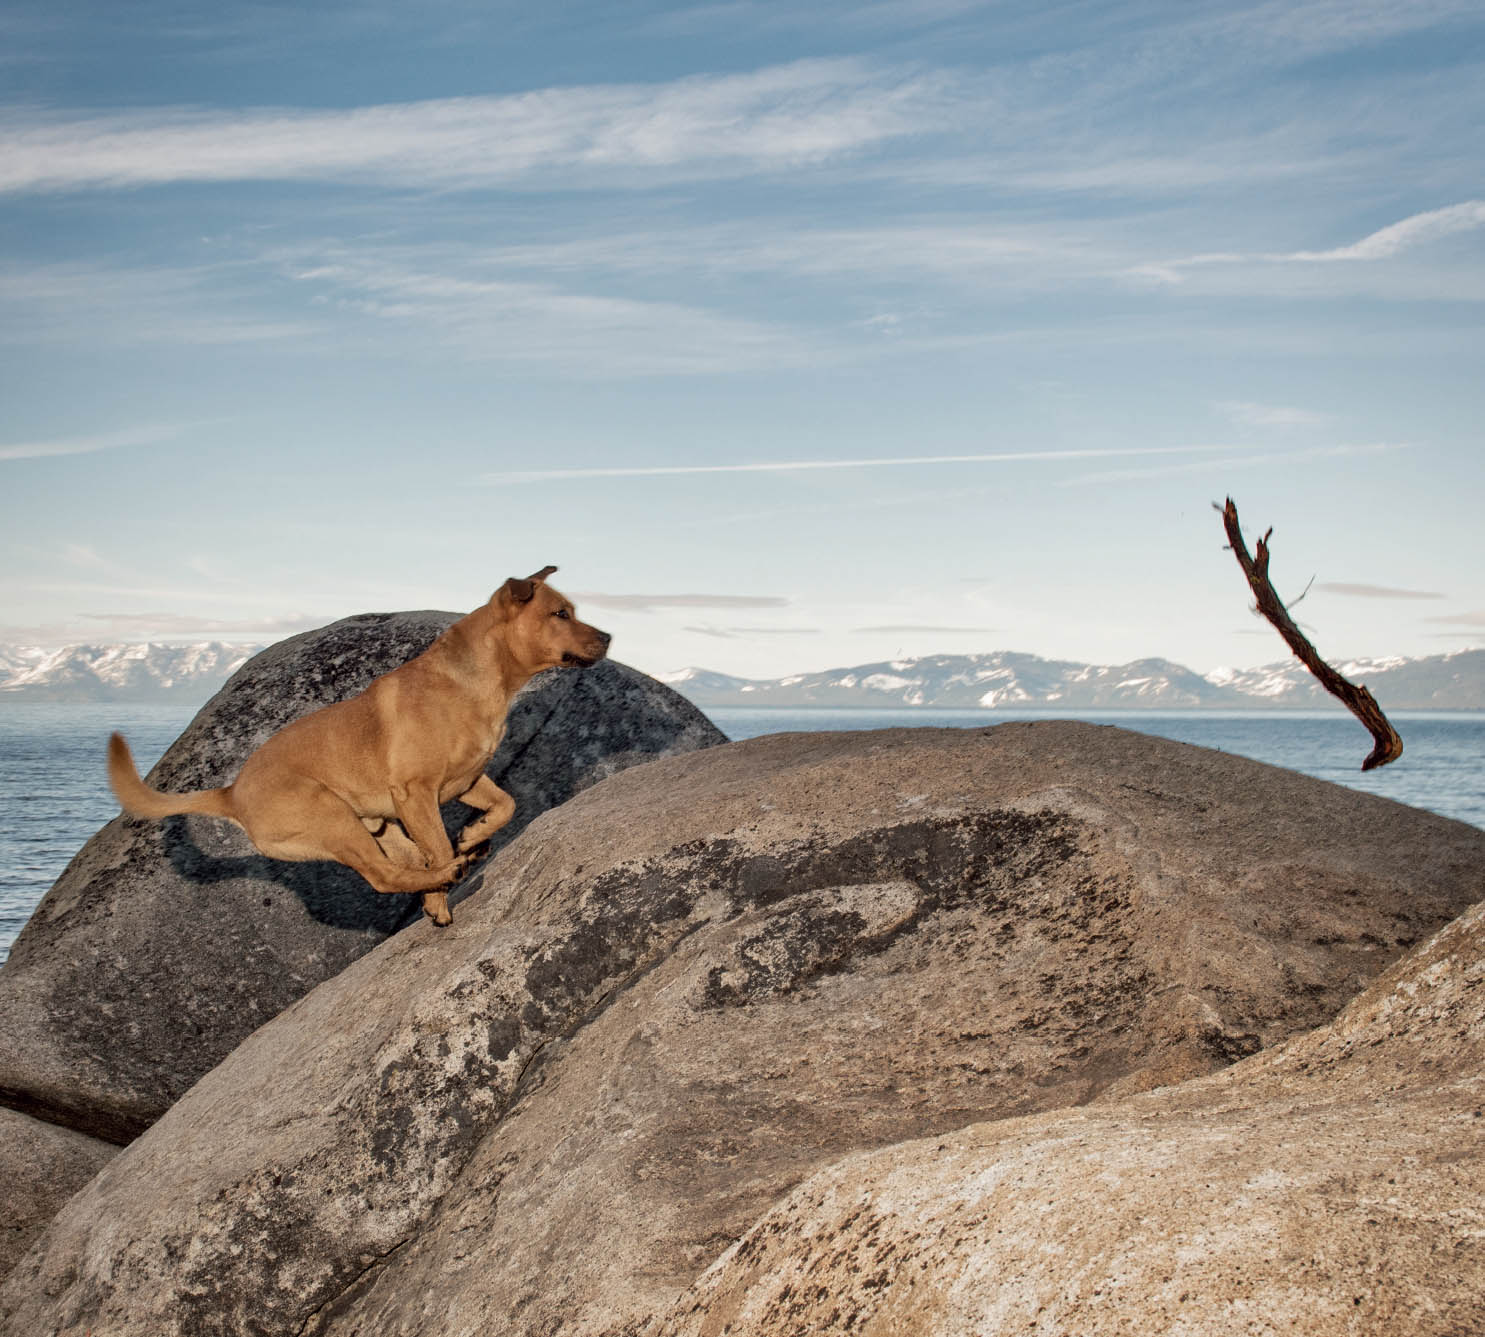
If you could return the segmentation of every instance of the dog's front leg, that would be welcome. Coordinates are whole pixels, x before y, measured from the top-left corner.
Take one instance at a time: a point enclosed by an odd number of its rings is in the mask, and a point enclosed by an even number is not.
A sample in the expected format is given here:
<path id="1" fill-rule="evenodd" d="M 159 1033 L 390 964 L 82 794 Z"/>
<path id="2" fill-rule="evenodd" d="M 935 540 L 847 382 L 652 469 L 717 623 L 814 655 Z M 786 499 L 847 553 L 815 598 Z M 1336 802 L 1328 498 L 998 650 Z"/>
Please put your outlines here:
<path id="1" fill-rule="evenodd" d="M 482 815 L 465 826 L 459 834 L 458 851 L 462 854 L 475 848 L 487 840 L 510 821 L 517 806 L 513 797 L 498 787 L 487 775 L 481 774 L 470 788 L 458 797 L 458 801 L 472 808 L 483 810 Z"/>
<path id="2" fill-rule="evenodd" d="M 392 796 L 397 818 L 431 869 L 443 868 L 455 864 L 454 851 L 439 813 L 436 788 L 431 785 L 409 785 L 392 787 Z M 422 907 L 435 924 L 444 926 L 452 922 L 445 890 L 423 892 Z M 452 881 L 463 868 L 450 868 Z"/>

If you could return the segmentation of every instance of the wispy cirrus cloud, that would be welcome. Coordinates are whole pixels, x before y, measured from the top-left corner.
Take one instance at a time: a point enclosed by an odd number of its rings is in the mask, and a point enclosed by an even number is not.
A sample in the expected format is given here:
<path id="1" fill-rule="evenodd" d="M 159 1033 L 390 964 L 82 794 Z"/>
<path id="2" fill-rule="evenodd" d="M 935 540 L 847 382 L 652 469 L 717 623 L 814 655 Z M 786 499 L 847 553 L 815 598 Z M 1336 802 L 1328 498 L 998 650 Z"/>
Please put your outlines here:
<path id="1" fill-rule="evenodd" d="M 492 274 L 459 249 L 456 255 L 429 245 L 418 254 L 407 248 L 281 250 L 222 265 L 117 267 L 83 263 L 0 270 L 0 343 L 176 343 L 197 347 L 222 344 L 291 345 L 341 354 L 345 326 L 354 325 L 362 346 L 403 349 L 410 333 L 417 348 L 467 360 L 546 365 L 587 377 L 664 373 L 694 374 L 795 366 L 845 354 L 786 327 L 657 297 L 619 296 Z M 265 282 L 289 282 L 304 290 L 295 305 L 266 313 Z"/>
<path id="2" fill-rule="evenodd" d="M 1372 262 L 1390 259 L 1405 251 L 1451 235 L 1466 232 L 1485 226 L 1485 200 L 1473 200 L 1413 215 L 1375 231 L 1350 244 L 1327 249 L 1280 252 L 1212 252 L 1133 267 L 1130 273 L 1171 283 L 1181 283 L 1187 271 L 1212 266 L 1318 264 Z"/>
<path id="3" fill-rule="evenodd" d="M 41 439 L 0 444 L 0 461 L 59 457 L 158 444 L 178 438 L 189 429 L 190 424 L 152 424 L 100 434 Z"/>
<path id="4" fill-rule="evenodd" d="M 250 287 L 254 277 L 250 266 L 171 264 L 125 266 L 100 259 L 50 264 L 13 265 L 0 269 L 0 343 L 34 345 L 40 342 L 79 342 L 136 345 L 141 342 L 180 342 L 195 346 L 307 339 L 319 332 L 314 318 L 266 316 L 252 309 L 255 305 Z"/>
<path id="5" fill-rule="evenodd" d="M 736 626 L 721 627 L 712 625 L 689 625 L 682 628 L 686 632 L 723 639 L 739 639 L 760 636 L 812 636 L 822 634 L 820 628 Z"/>
<path id="6" fill-rule="evenodd" d="M 754 596 L 704 593 L 654 594 L 612 594 L 585 592 L 571 595 L 575 602 L 605 608 L 633 612 L 650 612 L 667 609 L 688 608 L 715 608 L 728 609 L 785 607 L 790 603 L 787 598 L 776 596 Z"/>
<path id="7" fill-rule="evenodd" d="M 328 253 L 320 262 L 286 266 L 286 272 L 320 301 L 327 320 L 337 314 L 354 319 L 364 328 L 380 326 L 390 338 L 405 337 L 406 328 L 417 328 L 463 358 L 556 366 L 588 377 L 659 373 L 711 373 L 797 365 L 829 355 L 789 329 L 658 297 L 640 298 L 569 290 L 547 283 L 492 275 L 460 254 L 427 253 L 420 256 L 395 248 L 385 251 Z"/>
<path id="8" fill-rule="evenodd" d="M 43 192 L 201 182 L 313 180 L 421 188 L 460 188 L 533 182 L 547 186 L 613 180 L 616 174 L 675 173 L 718 176 L 803 167 L 951 125 L 966 95 L 949 74 L 896 70 L 844 58 L 807 60 L 741 74 L 691 76 L 665 83 L 556 87 L 512 95 L 445 99 L 341 109 L 265 108 L 237 111 L 181 107 L 74 117 L 14 111 L 0 137 L 0 192 Z"/>
<path id="9" fill-rule="evenodd" d="M 1364 583 L 1342 582 L 1321 582 L 1313 586 L 1316 591 L 1350 597 L 1378 599 L 1429 600 L 1441 599 L 1446 596 L 1439 592 L 1415 590 Z"/>
<path id="10" fill-rule="evenodd" d="M 979 635 L 1000 634 L 1003 629 L 993 627 L 920 624 L 890 624 L 852 628 L 853 634 L 925 633 L 958 635 L 962 634 Z"/>
<path id="11" fill-rule="evenodd" d="M 271 643 L 296 633 L 323 625 L 329 618 L 298 614 L 241 619 L 216 619 L 176 612 L 148 613 L 80 613 L 46 623 L 10 623 L 0 626 L 0 645 L 31 648 L 53 648 L 73 644 L 100 644 L 211 639 L 255 645 Z"/>
<path id="12" fill-rule="evenodd" d="M 1315 459 L 1367 456 L 1410 448 L 1407 443 L 1367 443 L 1363 444 L 1339 444 L 1299 450 L 1267 450 L 1253 445 L 1237 445 L 1207 448 L 1212 454 L 1203 459 L 1127 469 L 1109 470 L 1085 474 L 1060 482 L 1059 486 L 1071 487 L 1105 483 L 1136 478 L 1151 478 L 1210 472 L 1214 469 L 1237 470 Z"/>
<path id="13" fill-rule="evenodd" d="M 641 21 L 645 30 L 669 36 L 737 30 L 754 34 L 760 31 L 793 33 L 824 28 L 829 31 L 915 28 L 957 18 L 987 7 L 987 0 L 854 0 L 820 0 L 804 6 L 779 0 L 715 0 L 661 11 Z"/>
<path id="14" fill-rule="evenodd" d="M 858 279 L 862 275 L 934 276 L 959 284 L 976 275 L 1022 278 L 1028 264 L 1054 269 L 1064 282 L 1069 274 L 1105 274 L 1129 258 L 1129 251 L 1114 251 L 1085 227 L 1060 223 L 986 222 L 982 217 L 922 216 L 863 226 L 824 227 L 777 219 L 641 231 L 615 231 L 569 239 L 551 239 L 489 247 L 470 259 L 490 268 L 558 273 L 598 269 L 625 274 L 673 274 L 678 267 L 708 273 L 781 274 Z"/>
<path id="15" fill-rule="evenodd" d="M 1426 621 L 1438 624 L 1456 625 L 1467 628 L 1476 628 L 1485 630 L 1485 609 L 1481 609 L 1457 614 L 1428 617 Z"/>
<path id="16" fill-rule="evenodd" d="M 151 638 L 205 635 L 214 636 L 250 636 L 273 640 L 324 625 L 325 617 L 299 613 L 251 618 L 220 619 L 169 611 L 134 613 L 78 613 L 78 618 L 90 623 L 101 624 L 110 634 L 126 638 Z"/>
<path id="17" fill-rule="evenodd" d="M 1241 401 L 1221 401 L 1215 406 L 1226 416 L 1244 425 L 1270 427 L 1300 427 L 1321 426 L 1331 421 L 1331 415 L 1306 409 Z"/>

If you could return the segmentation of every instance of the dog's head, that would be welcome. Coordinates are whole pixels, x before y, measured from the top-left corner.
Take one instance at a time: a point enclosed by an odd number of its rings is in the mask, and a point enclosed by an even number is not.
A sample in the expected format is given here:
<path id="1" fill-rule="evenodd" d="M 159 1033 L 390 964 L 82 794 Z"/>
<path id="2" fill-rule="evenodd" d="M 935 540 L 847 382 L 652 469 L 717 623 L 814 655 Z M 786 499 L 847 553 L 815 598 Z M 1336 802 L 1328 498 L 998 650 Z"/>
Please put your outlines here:
<path id="1" fill-rule="evenodd" d="M 522 667 L 532 673 L 551 667 L 589 667 L 606 655 L 611 635 L 578 620 L 572 602 L 548 585 L 545 579 L 557 569 L 549 566 L 524 579 L 510 577 L 490 600 L 504 615 L 506 647 Z"/>

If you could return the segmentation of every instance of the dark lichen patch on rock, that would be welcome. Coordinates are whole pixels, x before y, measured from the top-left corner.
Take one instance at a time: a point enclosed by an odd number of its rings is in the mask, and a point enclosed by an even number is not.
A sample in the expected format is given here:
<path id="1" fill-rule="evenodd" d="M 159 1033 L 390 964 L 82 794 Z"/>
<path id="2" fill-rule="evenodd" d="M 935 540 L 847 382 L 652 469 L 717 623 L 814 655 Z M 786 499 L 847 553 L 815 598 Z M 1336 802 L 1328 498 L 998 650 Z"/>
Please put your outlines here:
<path id="1" fill-rule="evenodd" d="M 713 966 L 709 972 L 703 1002 L 714 1007 L 733 1005 L 751 998 L 794 991 L 814 977 L 842 968 L 865 937 L 867 922 L 859 913 L 812 907 L 770 917 L 764 929 L 743 941 L 735 950 L 736 966 Z"/>
<path id="2" fill-rule="evenodd" d="M 838 841 L 817 838 L 762 852 L 736 837 L 684 845 L 642 865 L 620 867 L 597 876 L 584 896 L 581 917 L 571 932 L 534 955 L 524 980 L 532 998 L 551 1016 L 570 1008 L 605 982 L 627 973 L 647 951 L 647 940 L 660 926 L 685 922 L 708 895 L 722 895 L 732 917 L 785 905 L 827 889 L 892 883 L 916 887 L 914 911 L 891 925 L 897 933 L 924 913 L 967 905 L 1002 907 L 1012 887 L 1080 857 L 1076 823 L 1061 814 L 1011 811 L 882 825 Z M 753 946 L 755 964 L 744 972 L 760 980 L 772 970 L 780 983 L 789 972 L 762 965 L 766 938 L 778 946 L 788 941 L 815 963 L 798 960 L 795 978 L 825 972 L 867 943 L 884 947 L 880 933 L 866 933 L 866 921 L 839 910 L 800 908 L 793 917 L 767 928 Z M 730 987 L 719 983 L 715 1002 L 722 1003 Z M 833 937 L 841 950 L 833 953 L 824 944 Z"/>

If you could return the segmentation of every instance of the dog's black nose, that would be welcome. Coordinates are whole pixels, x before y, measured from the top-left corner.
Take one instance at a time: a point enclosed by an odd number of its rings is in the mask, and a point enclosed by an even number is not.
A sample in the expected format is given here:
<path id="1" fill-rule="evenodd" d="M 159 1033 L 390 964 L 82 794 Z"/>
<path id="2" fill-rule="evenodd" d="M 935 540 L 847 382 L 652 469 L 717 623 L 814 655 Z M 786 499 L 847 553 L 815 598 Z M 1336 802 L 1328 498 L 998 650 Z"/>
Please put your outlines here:
<path id="1" fill-rule="evenodd" d="M 597 636 L 605 648 L 611 643 L 611 634 L 603 631 L 598 631 Z"/>

